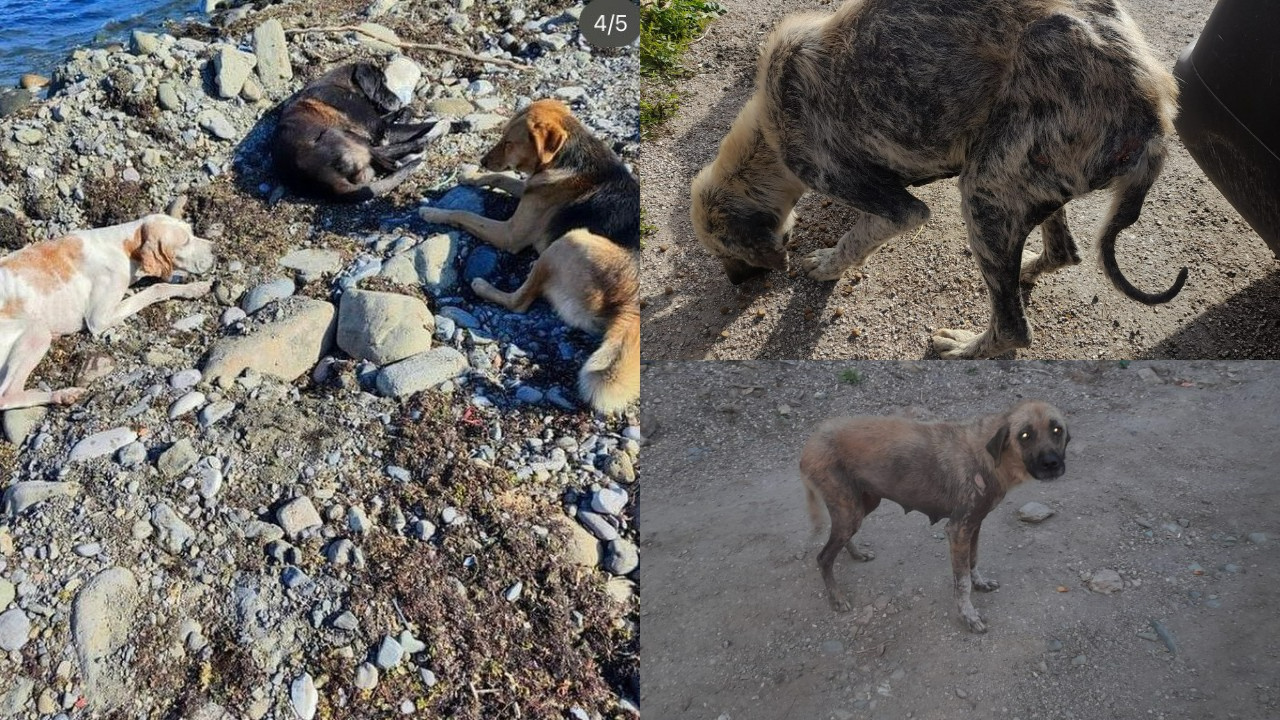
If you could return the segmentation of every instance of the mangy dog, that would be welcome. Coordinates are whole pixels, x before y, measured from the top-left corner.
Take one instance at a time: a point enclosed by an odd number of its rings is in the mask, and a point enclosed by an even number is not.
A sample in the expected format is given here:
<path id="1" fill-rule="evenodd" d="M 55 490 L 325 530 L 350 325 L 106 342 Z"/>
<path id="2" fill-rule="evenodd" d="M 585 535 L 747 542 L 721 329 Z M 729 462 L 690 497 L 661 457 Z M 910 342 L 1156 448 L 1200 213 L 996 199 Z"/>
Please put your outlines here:
<path id="1" fill-rule="evenodd" d="M 288 186 L 306 194 L 356 202 L 385 194 L 406 180 L 421 161 L 414 159 L 401 165 L 399 161 L 406 156 L 421 151 L 431 139 L 428 135 L 435 124 L 402 124 L 394 122 L 403 110 L 400 98 L 387 88 L 382 71 L 371 63 L 356 63 L 337 68 L 314 80 L 285 103 L 276 131 L 273 149 L 277 173 Z"/>
<path id="2" fill-rule="evenodd" d="M 30 245 L 0 259 L 0 410 L 51 404 L 71 404 L 86 392 L 80 388 L 67 388 L 49 392 L 23 389 L 28 378 L 49 349 L 53 337 L 87 329 L 96 336 L 151 304 L 173 298 L 197 298 L 209 292 L 212 283 L 154 284 L 125 298 L 127 287 L 145 277 L 169 278 L 176 269 L 194 273 L 208 272 L 214 262 L 211 243 L 194 235 L 189 224 L 168 215 L 154 214 L 130 223 L 72 233 L 64 237 Z"/>
<path id="3" fill-rule="evenodd" d="M 1115 258 L 1116 235 L 1137 220 L 1144 198 L 1163 166 L 1178 90 L 1170 73 L 1155 61 L 1135 24 L 1114 0 L 850 0 L 832 15 L 804 14 L 785 19 L 765 44 L 758 67 L 756 92 L 740 113 L 714 161 L 692 183 L 692 221 L 698 240 L 721 260 L 733 283 L 787 264 L 785 246 L 795 221 L 793 207 L 809 188 L 848 203 L 863 213 L 834 248 L 818 250 L 801 260 L 800 267 L 816 280 L 836 280 L 892 237 L 921 227 L 930 210 L 906 188 L 958 175 L 969 242 L 991 295 L 993 314 L 985 333 L 941 329 L 932 341 L 943 358 L 982 358 L 1032 344 L 1018 284 L 1080 260 L 1067 224 L 1064 203 L 1091 191 L 1111 187 L 1115 198 L 1098 242 L 1107 277 L 1127 296 L 1147 304 L 1168 302 L 1179 292 L 1188 274 L 1184 267 L 1171 289 L 1155 295 L 1139 291 L 1122 275 Z M 1022 262 L 1025 239 L 1039 224 L 1045 252 Z"/>
<path id="4" fill-rule="evenodd" d="M 568 325 L 605 335 L 601 345 L 586 362 L 579 375 L 579 393 L 600 412 L 620 411 L 639 396 L 640 320 L 638 296 L 639 184 L 612 151 L 584 128 L 561 102 L 541 99 L 509 121 L 497 145 L 482 158 L 483 167 L 495 171 L 514 169 L 528 175 L 527 182 L 499 173 L 463 177 L 463 183 L 498 188 L 520 199 L 512 218 L 500 222 L 464 211 L 425 207 L 420 212 L 423 220 L 460 226 L 482 240 L 511 253 L 532 246 L 540 253 L 524 283 L 513 293 L 502 292 L 480 277 L 471 283 L 476 295 L 522 313 L 539 297 L 545 297 Z"/>
<path id="5" fill-rule="evenodd" d="M 829 539 L 817 557 L 832 608 L 847 612 L 849 603 L 835 585 L 832 563 L 843 547 L 857 560 L 870 560 L 873 555 L 857 549 L 851 541 L 863 518 L 885 498 L 928 516 L 932 524 L 946 517 L 958 611 L 972 632 L 984 632 L 986 627 L 970 599 L 970 588 L 988 592 L 999 586 L 976 570 L 980 527 L 985 516 L 1001 502 L 1008 490 L 1030 477 L 1052 481 L 1065 472 L 1065 451 L 1070 438 L 1062 413 L 1043 402 L 1022 402 L 1008 411 L 962 423 L 926 423 L 891 417 L 858 417 L 830 419 L 821 425 L 807 441 L 799 462 L 815 527 L 820 523 L 819 499 L 826 505 L 831 521 Z"/>

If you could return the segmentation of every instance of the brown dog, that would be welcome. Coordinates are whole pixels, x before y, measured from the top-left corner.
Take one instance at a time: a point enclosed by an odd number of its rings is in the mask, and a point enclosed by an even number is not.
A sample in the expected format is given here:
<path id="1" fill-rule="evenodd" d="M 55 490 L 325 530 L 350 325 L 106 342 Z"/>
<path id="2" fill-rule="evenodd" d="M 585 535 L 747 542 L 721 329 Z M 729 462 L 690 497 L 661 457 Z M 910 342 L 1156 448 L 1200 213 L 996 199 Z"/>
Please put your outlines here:
<path id="1" fill-rule="evenodd" d="M 401 100 L 386 86 L 383 72 L 372 63 L 354 63 L 333 70 L 308 84 L 284 105 L 276 131 L 273 148 L 277 174 L 292 189 L 311 195 L 357 203 L 385 194 L 406 180 L 421 162 L 419 158 L 400 165 L 401 159 L 424 148 L 430 140 L 435 123 L 407 124 L 394 122 L 403 110 Z"/>
<path id="2" fill-rule="evenodd" d="M 916 510 L 928 516 L 932 524 L 946 517 L 958 611 L 972 632 L 985 632 L 986 627 L 970 599 L 970 588 L 985 591 L 996 589 L 999 583 L 982 577 L 976 569 L 981 522 L 1012 487 L 1031 477 L 1049 481 L 1065 473 L 1065 450 L 1070 437 L 1061 412 L 1045 403 L 1026 401 L 1003 413 L 959 423 L 924 423 L 899 418 L 877 417 L 834 418 L 823 423 L 807 441 L 799 462 L 815 527 L 820 523 L 819 498 L 826 504 L 831 520 L 830 536 L 817 558 L 832 608 L 847 612 L 849 603 L 835 585 L 832 563 L 843 546 L 855 560 L 869 560 L 874 556 L 858 550 L 851 541 L 863 518 L 887 498 L 909 511 Z"/>
<path id="3" fill-rule="evenodd" d="M 579 394 L 598 411 L 620 411 L 639 397 L 640 321 L 638 296 L 639 184 L 612 151 L 576 120 L 562 102 L 541 99 L 509 121 L 498 143 L 481 159 L 485 168 L 496 171 L 514 169 L 530 175 L 527 182 L 499 173 L 465 176 L 462 183 L 499 189 L 520 199 L 516 211 L 508 221 L 493 220 L 465 211 L 426 207 L 419 211 L 425 221 L 459 226 L 479 239 L 511 253 L 533 246 L 539 255 L 522 287 L 511 293 L 500 291 L 480 277 L 471 282 L 476 295 L 522 313 L 539 297 L 545 297 L 569 326 L 604 334 L 604 340 L 579 373 Z"/>

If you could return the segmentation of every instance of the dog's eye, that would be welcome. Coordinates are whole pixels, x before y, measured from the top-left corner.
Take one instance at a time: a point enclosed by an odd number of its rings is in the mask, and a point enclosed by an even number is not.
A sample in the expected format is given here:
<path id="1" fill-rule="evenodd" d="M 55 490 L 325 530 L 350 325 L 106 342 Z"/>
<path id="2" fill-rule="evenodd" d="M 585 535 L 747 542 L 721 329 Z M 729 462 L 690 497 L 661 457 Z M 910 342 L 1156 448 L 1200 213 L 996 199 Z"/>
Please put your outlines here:
<path id="1" fill-rule="evenodd" d="M 1030 435 L 1030 433 L 1026 431 L 1023 431 L 1019 436 L 1020 440 L 1025 440 L 1029 439 Z"/>
<path id="2" fill-rule="evenodd" d="M 1055 426 L 1051 429 L 1053 433 L 1057 434 L 1061 432 L 1062 428 L 1057 426 Z"/>

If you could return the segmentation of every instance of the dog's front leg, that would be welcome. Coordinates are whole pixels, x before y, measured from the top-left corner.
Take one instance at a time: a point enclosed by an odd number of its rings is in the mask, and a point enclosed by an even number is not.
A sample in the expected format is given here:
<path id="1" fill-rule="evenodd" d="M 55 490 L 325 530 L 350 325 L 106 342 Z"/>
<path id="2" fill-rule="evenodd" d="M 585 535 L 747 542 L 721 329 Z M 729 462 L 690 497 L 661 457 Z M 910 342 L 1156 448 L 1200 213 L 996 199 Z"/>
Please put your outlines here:
<path id="1" fill-rule="evenodd" d="M 972 580 L 970 559 L 972 528 L 963 523 L 952 520 L 948 522 L 946 531 L 950 542 L 950 552 L 953 571 L 954 591 L 957 603 L 957 609 L 971 631 L 977 633 L 986 632 L 986 627 L 971 601 Z"/>
<path id="2" fill-rule="evenodd" d="M 831 190 L 823 190 L 820 183 L 815 188 L 847 201 L 861 212 L 853 227 L 839 240 L 835 247 L 818 250 L 801 259 L 799 267 L 813 279 L 823 281 L 838 280 L 847 268 L 861 265 L 876 249 L 894 236 L 916 229 L 927 221 L 930 213 L 927 206 L 901 187 L 856 185 L 852 190 L 832 185 Z"/>
<path id="3" fill-rule="evenodd" d="M 522 197 L 525 189 L 525 181 L 502 173 L 487 173 L 474 172 L 464 174 L 459 177 L 459 183 L 470 186 L 494 188 L 502 191 L 518 199 Z"/>
<path id="4" fill-rule="evenodd" d="M 178 284 L 163 283 L 150 286 L 116 303 L 104 303 L 95 304 L 86 317 L 86 326 L 94 337 L 100 336 L 105 330 L 137 313 L 147 306 L 166 300 L 176 298 L 194 299 L 207 294 L 211 289 L 212 283 L 207 281 Z"/>
<path id="5" fill-rule="evenodd" d="M 513 238 L 510 221 L 501 221 L 488 218 L 466 211 L 427 207 L 419 209 L 420 218 L 429 223 L 443 224 L 459 227 L 479 239 L 502 250 L 515 253 L 523 249 L 524 245 L 517 245 Z"/>
<path id="6" fill-rule="evenodd" d="M 984 592 L 989 592 L 999 588 L 999 583 L 993 579 L 987 578 L 980 573 L 976 567 L 978 560 L 978 550 L 980 531 L 980 525 L 974 527 L 970 540 L 969 564 L 972 584 L 972 589 Z"/>

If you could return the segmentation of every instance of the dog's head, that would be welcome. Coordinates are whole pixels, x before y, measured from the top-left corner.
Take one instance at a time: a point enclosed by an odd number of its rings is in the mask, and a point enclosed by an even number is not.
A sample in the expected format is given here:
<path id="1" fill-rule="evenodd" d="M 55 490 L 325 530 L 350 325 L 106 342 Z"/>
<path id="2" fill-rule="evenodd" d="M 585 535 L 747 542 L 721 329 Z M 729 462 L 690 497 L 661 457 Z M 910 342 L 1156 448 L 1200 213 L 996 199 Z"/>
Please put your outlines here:
<path id="1" fill-rule="evenodd" d="M 794 212 L 787 211 L 785 218 L 758 194 L 768 188 L 748 188 L 740 177 L 721 182 L 713 166 L 707 166 L 695 178 L 691 187 L 691 218 L 694 232 L 700 244 L 720 260 L 731 283 L 738 284 L 772 270 L 786 271 L 788 258 L 785 248 L 794 224 Z"/>
<path id="2" fill-rule="evenodd" d="M 529 107 L 515 115 L 504 127 L 500 140 L 481 160 L 482 166 L 489 170 L 499 172 L 513 169 L 528 174 L 533 174 L 550 166 L 573 132 L 574 119 L 568 107 L 558 100 L 545 99 L 533 102 Z"/>
<path id="3" fill-rule="evenodd" d="M 1065 453 L 1070 437 L 1063 415 L 1059 410 L 1043 402 L 1028 401 L 1019 404 L 1006 413 L 993 437 L 987 442 L 987 450 L 999 465 L 1009 452 L 1018 458 L 1027 473 L 1039 480 L 1052 480 L 1065 474 Z"/>
<path id="4" fill-rule="evenodd" d="M 213 245 L 210 241 L 196 236 L 188 223 L 169 215 L 153 214 L 144 218 L 126 244 L 126 250 L 137 269 L 135 275 L 168 278 L 177 270 L 197 274 L 208 272 L 214 265 Z"/>

